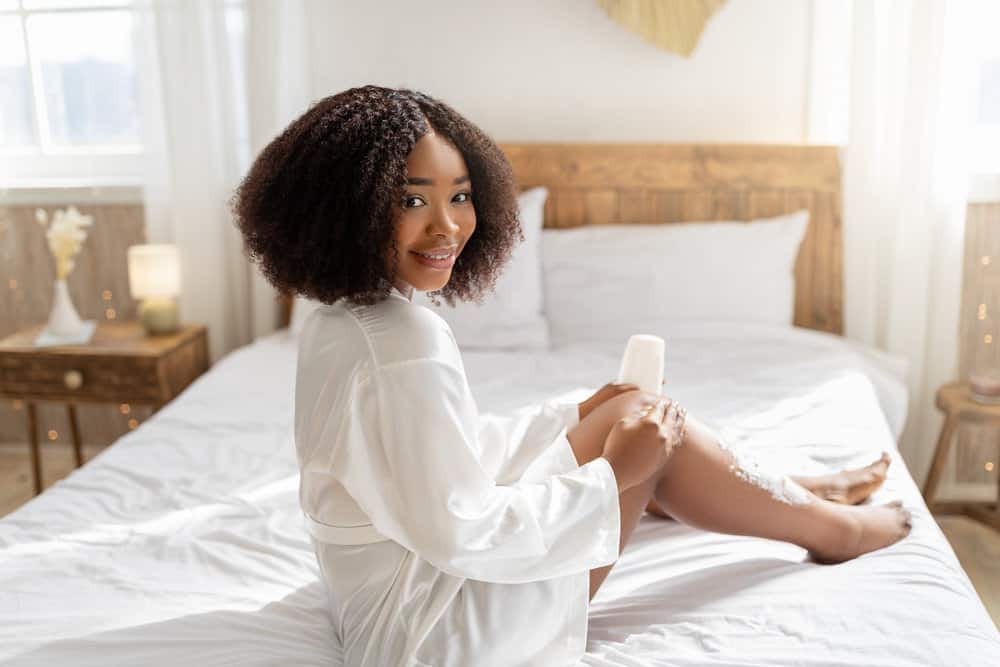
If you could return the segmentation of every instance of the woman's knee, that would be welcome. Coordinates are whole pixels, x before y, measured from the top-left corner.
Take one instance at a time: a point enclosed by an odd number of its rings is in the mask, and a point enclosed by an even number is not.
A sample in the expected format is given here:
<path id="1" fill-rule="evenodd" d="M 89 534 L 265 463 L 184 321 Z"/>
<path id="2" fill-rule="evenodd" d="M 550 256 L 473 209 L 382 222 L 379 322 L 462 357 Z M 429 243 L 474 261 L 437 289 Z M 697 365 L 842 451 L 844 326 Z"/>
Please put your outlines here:
<path id="1" fill-rule="evenodd" d="M 655 401 L 657 396 L 637 390 L 632 390 L 618 395 L 604 402 L 587 415 L 583 420 L 568 432 L 568 438 L 581 465 L 602 454 L 604 443 L 611 429 L 617 421 L 638 411 L 642 406 Z"/>
<path id="2" fill-rule="evenodd" d="M 638 411 L 643 406 L 654 403 L 662 397 L 642 390 L 631 390 L 622 393 L 610 399 L 597 408 L 594 413 L 606 408 L 605 418 L 610 421 L 610 425 L 619 420 Z"/>

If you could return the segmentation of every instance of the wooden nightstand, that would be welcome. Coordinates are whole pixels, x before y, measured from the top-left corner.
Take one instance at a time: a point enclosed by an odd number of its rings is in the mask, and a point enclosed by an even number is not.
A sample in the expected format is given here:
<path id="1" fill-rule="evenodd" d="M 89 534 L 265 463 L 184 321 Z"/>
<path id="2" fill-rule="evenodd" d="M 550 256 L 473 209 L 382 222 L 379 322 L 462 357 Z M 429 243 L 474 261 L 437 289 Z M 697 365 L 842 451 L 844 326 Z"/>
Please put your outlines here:
<path id="1" fill-rule="evenodd" d="M 41 491 L 41 469 L 35 400 L 66 402 L 77 464 L 82 466 L 83 456 L 76 410 L 76 403 L 122 403 L 151 405 L 154 411 L 172 399 L 208 368 L 207 329 L 201 325 L 184 325 L 177 333 L 163 336 L 147 336 L 138 322 L 101 322 L 89 344 L 52 347 L 34 347 L 32 343 L 42 329 L 41 325 L 18 332 L 0 341 L 0 396 L 24 400 L 27 408 L 27 422 L 36 494 Z"/>
<path id="2" fill-rule="evenodd" d="M 945 413 L 945 420 L 937 443 L 932 465 L 924 486 L 923 493 L 924 500 L 932 511 L 944 514 L 962 514 L 1000 530 L 1000 508 L 997 503 L 983 502 L 953 502 L 933 503 L 933 497 L 945 465 L 950 448 L 960 422 L 967 421 L 992 422 L 1000 427 L 1000 405 L 983 404 L 972 400 L 969 382 L 953 382 L 943 386 L 937 391 L 936 406 Z"/>

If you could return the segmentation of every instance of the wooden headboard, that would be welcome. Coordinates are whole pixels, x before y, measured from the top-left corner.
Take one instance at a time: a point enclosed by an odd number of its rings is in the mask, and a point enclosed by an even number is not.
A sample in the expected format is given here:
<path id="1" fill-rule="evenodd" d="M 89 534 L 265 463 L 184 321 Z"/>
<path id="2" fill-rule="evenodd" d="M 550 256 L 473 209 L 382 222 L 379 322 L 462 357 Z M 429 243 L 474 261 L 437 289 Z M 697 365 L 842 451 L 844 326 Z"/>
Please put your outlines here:
<path id="1" fill-rule="evenodd" d="M 662 224 L 701 221 L 747 220 L 809 209 L 810 221 L 795 264 L 795 325 L 842 335 L 843 274 L 841 216 L 841 171 L 836 146 L 731 145 L 697 144 L 569 144 L 509 143 L 501 145 L 512 165 L 521 189 L 542 185 L 549 189 L 544 227 L 563 228 L 592 224 Z"/>

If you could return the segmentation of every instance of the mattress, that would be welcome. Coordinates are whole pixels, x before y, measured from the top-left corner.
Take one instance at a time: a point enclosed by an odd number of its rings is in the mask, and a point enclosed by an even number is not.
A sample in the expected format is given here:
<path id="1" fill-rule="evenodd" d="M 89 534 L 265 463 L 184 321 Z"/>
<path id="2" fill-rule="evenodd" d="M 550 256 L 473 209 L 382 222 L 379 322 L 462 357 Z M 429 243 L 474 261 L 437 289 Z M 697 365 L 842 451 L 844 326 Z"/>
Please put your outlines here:
<path id="1" fill-rule="evenodd" d="M 297 471 L 291 434 L 295 341 L 281 332 L 231 353 L 156 415 L 49 490 L 0 521 L 0 663 L 15 665 L 340 665 L 313 553 L 297 505 Z M 912 535 L 894 546 L 833 567 L 810 564 L 803 549 L 780 542 L 707 533 L 648 515 L 591 604 L 586 665 L 1000 665 L 1000 636 L 924 503 L 893 443 L 905 416 L 906 394 L 896 361 L 826 334 L 796 329 L 730 325 L 682 327 L 667 336 L 666 391 L 723 436 L 777 471 L 815 473 L 869 462 L 883 450 L 894 452 L 888 480 L 872 502 L 902 499 L 916 515 Z M 551 351 L 464 352 L 465 367 L 481 410 L 502 412 L 555 396 L 581 399 L 617 374 L 620 346 L 577 345 Z"/>

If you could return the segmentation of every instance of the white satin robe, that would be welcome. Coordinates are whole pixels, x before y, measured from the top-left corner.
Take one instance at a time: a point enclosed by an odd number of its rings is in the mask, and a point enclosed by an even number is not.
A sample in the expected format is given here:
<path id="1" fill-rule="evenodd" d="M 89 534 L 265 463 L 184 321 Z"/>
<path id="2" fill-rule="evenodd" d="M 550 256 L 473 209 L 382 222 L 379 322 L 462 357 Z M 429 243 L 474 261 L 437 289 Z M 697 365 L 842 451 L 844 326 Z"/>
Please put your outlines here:
<path id="1" fill-rule="evenodd" d="M 457 343 L 444 320 L 394 289 L 388 298 L 368 307 L 341 302 L 320 308 L 306 321 L 299 344 L 295 407 L 295 439 L 301 475 L 300 499 L 328 595 L 336 637 L 348 666 L 443 665 L 471 666 L 563 665 L 575 663 L 586 650 L 589 569 L 616 561 L 620 531 L 617 486 L 613 470 L 603 457 L 578 467 L 565 432 L 578 421 L 577 405 L 551 402 L 506 417 L 479 414 L 468 384 Z M 319 530 L 332 530 L 334 544 Z"/>

